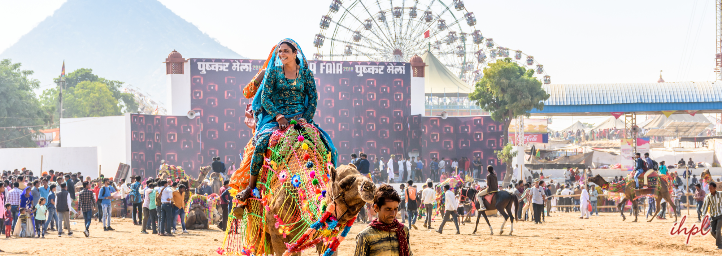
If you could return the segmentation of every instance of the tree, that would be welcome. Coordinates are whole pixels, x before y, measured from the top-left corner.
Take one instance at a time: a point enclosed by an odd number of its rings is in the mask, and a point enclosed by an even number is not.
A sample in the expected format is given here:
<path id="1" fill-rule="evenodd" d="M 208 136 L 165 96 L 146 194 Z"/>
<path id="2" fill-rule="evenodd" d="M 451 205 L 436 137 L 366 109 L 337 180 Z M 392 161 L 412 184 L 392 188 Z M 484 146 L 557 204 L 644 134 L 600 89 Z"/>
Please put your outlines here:
<path id="1" fill-rule="evenodd" d="M 118 104 L 118 100 L 114 98 L 112 93 L 106 84 L 97 81 L 93 82 L 87 81 L 82 81 L 73 88 L 69 88 L 67 100 L 64 104 L 67 104 L 68 108 L 65 109 L 73 109 L 68 114 L 69 117 L 95 117 L 117 115 L 121 114 Z"/>
<path id="2" fill-rule="evenodd" d="M 33 135 L 38 134 L 37 130 L 50 120 L 46 112 L 44 112 L 49 109 L 43 109 L 33 90 L 39 88 L 39 80 L 29 78 L 33 71 L 20 69 L 21 63 L 12 63 L 10 59 L 3 59 L 0 64 L 0 148 L 33 147 L 37 147 L 37 144 L 32 140 Z"/>
<path id="3" fill-rule="evenodd" d="M 491 113 L 492 119 L 503 124 L 503 138 L 499 144 L 502 145 L 507 142 L 508 135 L 508 131 L 511 120 L 520 116 L 529 116 L 529 112 L 535 109 L 543 110 L 544 105 L 543 101 L 547 100 L 550 96 L 542 89 L 540 80 L 533 77 L 534 70 L 525 68 L 512 61 L 509 57 L 490 64 L 483 72 L 483 77 L 475 86 L 475 90 L 471 93 L 469 97 L 477 105 L 484 110 Z M 511 167 L 507 163 L 507 175 Z"/>
<path id="4" fill-rule="evenodd" d="M 511 163 L 512 163 L 514 157 L 518 156 L 518 151 L 513 151 L 513 147 L 511 143 L 507 143 L 502 150 L 495 151 L 495 153 L 500 161 L 507 164 L 507 173 L 506 177 L 511 177 L 513 173 L 509 173 Z M 508 185 L 508 182 L 505 178 L 502 186 L 504 186 L 504 187 Z M 523 170 L 521 170 L 522 174 L 523 176 Z"/>
<path id="5" fill-rule="evenodd" d="M 117 115 L 124 113 L 132 113 L 138 111 L 138 104 L 134 99 L 132 94 L 122 92 L 121 88 L 124 83 L 116 80 L 109 80 L 98 76 L 92 73 L 92 69 L 85 68 L 81 68 L 66 75 L 65 81 L 65 86 L 63 90 L 64 104 L 64 108 L 63 117 L 83 117 L 94 116 Z M 75 97 L 76 88 L 84 82 L 96 82 L 104 84 L 107 89 L 110 93 L 111 97 L 115 99 L 115 106 L 107 110 L 100 110 L 96 108 L 76 109 L 77 106 L 82 106 L 89 107 L 88 103 L 76 102 L 70 103 L 69 100 L 73 99 L 77 101 L 87 99 L 88 95 L 81 97 Z M 54 106 L 59 110 L 58 87 L 54 87 L 43 91 L 41 98 L 43 106 Z M 56 124 L 59 119 L 59 112 L 53 114 Z M 60 77 L 54 79 L 55 83 L 60 85 Z M 89 86 L 99 89 L 97 85 L 86 85 L 86 91 Z M 98 92 L 98 94 L 92 97 L 98 97 L 106 94 Z"/>

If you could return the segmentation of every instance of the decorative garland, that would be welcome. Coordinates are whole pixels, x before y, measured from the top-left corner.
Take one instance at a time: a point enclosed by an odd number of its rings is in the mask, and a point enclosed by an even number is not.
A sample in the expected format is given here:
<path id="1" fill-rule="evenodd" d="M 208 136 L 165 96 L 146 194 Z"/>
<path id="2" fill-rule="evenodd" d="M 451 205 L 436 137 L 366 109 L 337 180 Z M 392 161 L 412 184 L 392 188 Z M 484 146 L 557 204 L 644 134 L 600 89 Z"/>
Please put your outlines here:
<path id="1" fill-rule="evenodd" d="M 335 228 L 338 221 L 329 216 L 333 205 L 328 206 L 327 193 L 325 189 L 330 181 L 331 155 L 322 140 L 319 130 L 312 124 L 291 120 L 292 126 L 284 130 L 274 130 L 269 140 L 269 148 L 265 156 L 263 167 L 259 173 L 256 188 L 252 193 L 252 197 L 245 202 L 245 212 L 238 218 L 229 213 L 229 223 L 223 248 L 219 248 L 218 252 L 222 254 L 261 255 L 272 254 L 268 245 L 269 242 L 263 234 L 271 231 L 265 221 L 274 221 L 276 232 L 285 237 L 290 237 L 289 246 L 295 244 L 292 251 L 299 252 L 323 241 L 327 251 L 335 251 L 342 238 L 337 238 L 340 233 L 345 237 L 348 233 Z M 284 191 L 286 195 L 281 209 L 277 209 L 279 215 L 266 216 L 271 210 L 271 205 L 279 205 L 275 201 L 280 199 L 275 195 Z M 355 218 L 344 224 L 349 230 Z M 327 228 L 321 229 L 321 222 Z M 235 200 L 236 205 L 241 204 Z"/>

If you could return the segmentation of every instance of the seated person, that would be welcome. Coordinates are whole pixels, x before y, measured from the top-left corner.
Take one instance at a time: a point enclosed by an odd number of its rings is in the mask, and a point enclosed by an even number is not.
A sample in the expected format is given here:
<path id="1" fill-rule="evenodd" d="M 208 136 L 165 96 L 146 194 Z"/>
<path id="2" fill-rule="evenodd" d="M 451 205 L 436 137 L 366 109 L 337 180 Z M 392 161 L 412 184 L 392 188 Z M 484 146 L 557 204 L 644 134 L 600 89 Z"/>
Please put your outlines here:
<path id="1" fill-rule="evenodd" d="M 497 192 L 498 190 L 498 179 L 494 171 L 493 166 L 489 165 L 487 169 L 489 173 L 488 175 L 487 173 L 487 188 L 479 192 L 477 196 L 480 198 L 488 194 Z M 483 203 L 484 202 L 480 202 L 480 209 L 478 210 L 486 210 Z"/>

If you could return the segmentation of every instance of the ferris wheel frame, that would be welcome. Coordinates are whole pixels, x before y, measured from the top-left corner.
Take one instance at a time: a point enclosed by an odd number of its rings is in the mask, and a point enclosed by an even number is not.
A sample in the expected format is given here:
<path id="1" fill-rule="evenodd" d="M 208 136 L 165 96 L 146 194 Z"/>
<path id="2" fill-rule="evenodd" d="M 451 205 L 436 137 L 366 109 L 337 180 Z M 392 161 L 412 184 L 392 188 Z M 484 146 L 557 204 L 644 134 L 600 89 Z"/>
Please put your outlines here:
<path id="1" fill-rule="evenodd" d="M 345 5 L 343 0 L 332 0 L 327 14 L 322 16 L 319 24 L 320 32 L 314 36 L 313 42 L 318 51 L 312 56 L 316 59 L 381 62 L 385 61 L 406 62 L 414 55 L 421 55 L 429 50 L 448 68 L 466 82 L 472 84 L 481 79 L 485 67 L 498 59 L 509 58 L 521 65 L 535 70 L 535 75 L 546 84 L 552 82 L 543 67 L 534 57 L 519 50 L 510 49 L 497 44 L 492 38 L 485 38 L 476 26 L 476 16 L 465 8 L 464 0 L 452 0 L 450 5 L 448 0 L 347 0 Z M 428 30 L 428 38 L 422 36 Z M 382 7 L 381 2 L 389 6 Z M 328 30 L 331 37 L 326 36 Z"/>

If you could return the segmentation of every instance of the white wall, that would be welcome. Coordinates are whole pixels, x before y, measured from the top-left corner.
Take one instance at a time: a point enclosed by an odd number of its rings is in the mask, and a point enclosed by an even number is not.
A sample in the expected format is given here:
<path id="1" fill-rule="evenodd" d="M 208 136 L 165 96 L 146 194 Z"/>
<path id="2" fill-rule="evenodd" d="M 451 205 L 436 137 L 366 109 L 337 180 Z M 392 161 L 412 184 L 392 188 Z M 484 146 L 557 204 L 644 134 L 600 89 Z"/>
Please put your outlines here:
<path id="1" fill-rule="evenodd" d="M 129 142 L 130 138 L 129 124 L 130 122 L 129 114 L 122 116 L 95 117 L 81 118 L 64 118 L 60 120 L 61 147 L 97 147 L 97 162 L 95 168 L 95 173 L 90 177 L 97 177 L 98 164 L 100 165 L 102 172 L 106 177 L 110 176 L 114 176 L 120 163 L 124 163 L 129 164 L 130 150 Z"/>
<path id="2" fill-rule="evenodd" d="M 48 147 L 46 148 L 6 148 L 0 149 L 0 169 L 7 170 L 26 168 L 32 171 L 35 176 L 41 174 L 41 155 L 42 157 L 42 171 L 48 171 L 52 169 L 56 171 L 69 172 L 81 172 L 83 176 L 98 177 L 98 168 L 97 149 L 94 147 Z"/>
<path id="3" fill-rule="evenodd" d="M 167 74 L 166 77 L 167 97 L 166 104 L 168 111 L 167 115 L 176 115 L 185 116 L 191 109 L 191 81 L 190 72 L 191 74 L 190 60 L 184 63 L 184 74 Z M 164 70 L 166 63 L 162 63 Z"/>
<path id="4" fill-rule="evenodd" d="M 411 76 L 411 86 L 410 95 L 411 99 L 410 104 L 411 109 L 410 115 L 425 115 L 425 81 L 424 77 L 415 77 Z"/>

